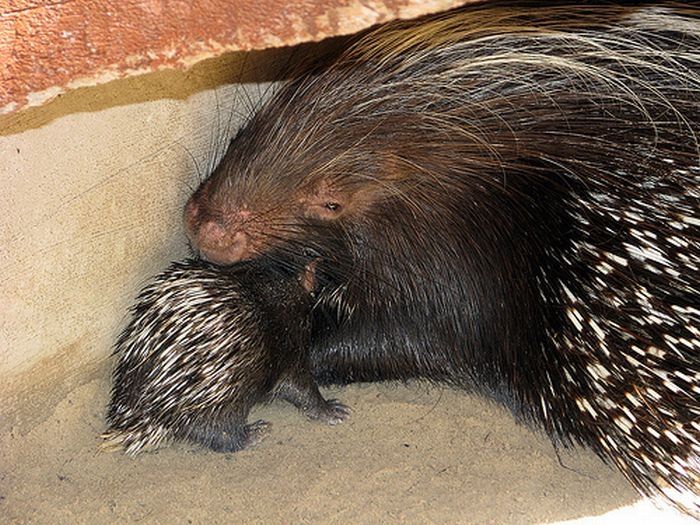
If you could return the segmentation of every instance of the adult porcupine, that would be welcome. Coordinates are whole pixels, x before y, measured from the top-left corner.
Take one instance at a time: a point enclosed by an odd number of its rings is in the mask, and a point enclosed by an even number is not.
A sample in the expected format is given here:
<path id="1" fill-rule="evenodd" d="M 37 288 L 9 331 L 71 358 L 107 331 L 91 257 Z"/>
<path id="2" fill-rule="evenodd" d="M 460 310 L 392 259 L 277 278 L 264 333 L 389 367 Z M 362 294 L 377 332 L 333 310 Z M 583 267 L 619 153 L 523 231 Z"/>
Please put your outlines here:
<path id="1" fill-rule="evenodd" d="M 274 247 L 293 255 L 330 225 L 340 231 L 347 256 L 334 262 L 335 281 L 322 290 L 313 321 L 312 365 L 316 378 L 323 383 L 421 378 L 479 391 L 508 405 L 519 419 L 541 425 L 556 441 L 584 443 L 617 466 L 643 494 L 662 493 L 687 512 L 700 513 L 700 285 L 700 167 L 697 136 L 700 131 L 700 10 L 690 4 L 600 5 L 547 4 L 473 7 L 415 21 L 393 23 L 367 34 L 326 68 L 289 82 L 249 120 L 232 141 L 222 161 L 187 204 L 185 223 L 194 248 L 206 258 L 221 265 L 267 253 Z"/>
<path id="2" fill-rule="evenodd" d="M 142 290 L 132 311 L 132 319 L 117 341 L 116 352 L 119 356 L 107 418 L 106 446 L 119 445 L 129 454 L 135 454 L 145 447 L 157 446 L 162 440 L 175 439 L 192 441 L 219 451 L 235 451 L 257 442 L 268 424 L 262 421 L 247 425 L 248 412 L 257 403 L 274 396 L 282 397 L 299 407 L 307 416 L 334 424 L 347 417 L 348 409 L 335 400 L 325 401 L 311 375 L 309 363 L 309 315 L 312 303 L 310 295 L 315 280 L 313 263 L 300 273 L 292 273 L 261 261 L 245 262 L 227 269 L 219 269 L 201 261 L 190 260 L 173 264 Z"/>

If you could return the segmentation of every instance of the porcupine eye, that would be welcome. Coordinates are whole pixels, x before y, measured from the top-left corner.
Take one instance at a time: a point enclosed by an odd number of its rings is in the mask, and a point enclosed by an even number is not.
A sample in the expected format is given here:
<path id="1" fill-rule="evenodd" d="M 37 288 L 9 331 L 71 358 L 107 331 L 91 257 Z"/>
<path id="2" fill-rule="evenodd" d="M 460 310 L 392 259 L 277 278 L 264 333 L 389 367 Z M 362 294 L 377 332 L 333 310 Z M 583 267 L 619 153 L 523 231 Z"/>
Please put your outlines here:
<path id="1" fill-rule="evenodd" d="M 328 181 L 321 181 L 318 185 L 313 188 L 307 193 L 301 195 L 300 202 L 304 209 L 304 213 L 307 217 L 312 218 L 326 220 L 333 220 L 338 218 L 346 212 L 347 195 L 336 188 Z"/>
<path id="2" fill-rule="evenodd" d="M 343 204 L 337 200 L 315 199 L 306 203 L 306 216 L 309 217 L 325 220 L 332 220 L 337 218 L 342 215 L 344 208 Z"/>
<path id="3" fill-rule="evenodd" d="M 325 201 L 319 203 L 311 208 L 310 213 L 314 216 L 320 219 L 328 220 L 332 220 L 336 218 L 341 214 L 343 207 L 339 202 L 335 201 Z"/>

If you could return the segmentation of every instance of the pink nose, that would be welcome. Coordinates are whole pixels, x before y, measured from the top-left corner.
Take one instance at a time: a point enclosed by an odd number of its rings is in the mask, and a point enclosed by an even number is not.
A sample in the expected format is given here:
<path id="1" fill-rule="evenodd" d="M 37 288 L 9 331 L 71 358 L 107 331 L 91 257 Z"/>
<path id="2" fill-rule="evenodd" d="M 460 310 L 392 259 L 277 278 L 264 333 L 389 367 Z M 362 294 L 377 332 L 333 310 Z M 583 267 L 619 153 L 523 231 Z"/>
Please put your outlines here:
<path id="1" fill-rule="evenodd" d="M 194 197 L 186 204 L 184 220 L 187 235 L 193 245 L 205 259 L 216 264 L 227 265 L 247 258 L 252 255 L 250 239 L 247 233 L 234 225 L 227 224 L 215 218 L 206 217 L 201 206 Z"/>
<path id="2" fill-rule="evenodd" d="M 247 258 L 251 256 L 250 244 L 248 235 L 241 231 L 229 232 L 221 225 L 214 221 L 208 221 L 201 225 L 197 234 L 198 238 L 197 245 L 202 256 L 207 260 L 216 264 L 227 265 Z"/>

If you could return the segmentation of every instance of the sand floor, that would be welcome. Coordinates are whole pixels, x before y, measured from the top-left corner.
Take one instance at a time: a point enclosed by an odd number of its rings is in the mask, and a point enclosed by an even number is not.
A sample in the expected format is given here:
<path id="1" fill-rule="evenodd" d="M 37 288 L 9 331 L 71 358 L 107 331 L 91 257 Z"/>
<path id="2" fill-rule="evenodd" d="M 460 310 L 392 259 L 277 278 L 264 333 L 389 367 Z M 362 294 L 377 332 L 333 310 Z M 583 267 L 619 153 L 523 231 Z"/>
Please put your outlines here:
<path id="1" fill-rule="evenodd" d="M 290 406 L 281 402 L 258 408 L 251 416 L 273 422 L 271 433 L 255 448 L 234 454 L 217 454 L 181 444 L 142 454 L 134 459 L 97 450 L 109 388 L 108 367 L 103 366 L 86 382 L 70 390 L 59 402 L 43 411 L 37 407 L 14 411 L 11 425 L 0 434 L 0 522 L 5 523 L 89 524 L 116 523 L 208 524 L 225 523 L 463 523 L 521 524 L 547 523 L 602 514 L 639 499 L 623 478 L 587 451 L 562 451 L 561 463 L 547 438 L 517 424 L 503 409 L 459 392 L 423 386 L 363 385 L 325 392 L 353 406 L 351 419 L 335 428 L 306 420 Z M 622 523 L 616 518 L 606 523 Z"/>

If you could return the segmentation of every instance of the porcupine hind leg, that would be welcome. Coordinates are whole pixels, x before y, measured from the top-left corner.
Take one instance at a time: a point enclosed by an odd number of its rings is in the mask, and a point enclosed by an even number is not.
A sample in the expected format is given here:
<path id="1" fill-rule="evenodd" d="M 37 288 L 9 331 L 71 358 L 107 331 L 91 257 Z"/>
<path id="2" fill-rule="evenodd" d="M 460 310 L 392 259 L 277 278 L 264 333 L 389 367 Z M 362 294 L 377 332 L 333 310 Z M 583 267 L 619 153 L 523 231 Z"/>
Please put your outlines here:
<path id="1" fill-rule="evenodd" d="M 250 424 L 246 423 L 249 410 L 249 409 L 219 420 L 211 418 L 193 425 L 188 431 L 187 439 L 217 452 L 234 452 L 254 445 L 260 442 L 268 432 L 271 423 L 261 420 Z"/>
<path id="2" fill-rule="evenodd" d="M 336 399 L 326 400 L 319 391 L 318 386 L 309 371 L 297 372 L 287 375 L 279 381 L 273 392 L 274 397 L 281 398 L 291 403 L 310 419 L 317 420 L 333 425 L 340 423 L 349 417 L 351 409 Z"/>

